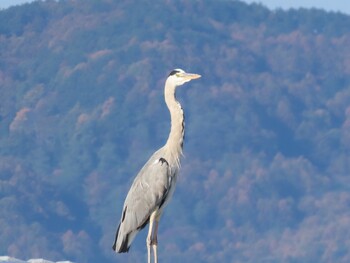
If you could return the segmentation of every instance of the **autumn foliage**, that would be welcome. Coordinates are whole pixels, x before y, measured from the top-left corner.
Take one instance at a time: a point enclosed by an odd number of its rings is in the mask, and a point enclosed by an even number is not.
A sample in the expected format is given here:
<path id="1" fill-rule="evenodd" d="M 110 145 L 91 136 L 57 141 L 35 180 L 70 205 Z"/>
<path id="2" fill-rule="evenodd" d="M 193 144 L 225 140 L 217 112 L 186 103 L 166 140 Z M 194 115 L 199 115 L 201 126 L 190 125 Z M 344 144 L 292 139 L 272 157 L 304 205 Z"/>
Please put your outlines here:
<path id="1" fill-rule="evenodd" d="M 166 76 L 175 67 L 202 74 L 201 79 L 177 90 L 186 115 L 186 138 L 181 175 L 174 197 L 161 220 L 159 238 L 160 262 L 248 262 L 260 263 L 350 262 L 350 177 L 350 17 L 339 13 L 327 13 L 317 9 L 281 10 L 271 11 L 259 5 L 226 0 L 171 1 L 151 0 L 76 0 L 34 2 L 0 11 L 0 254 L 24 258 L 40 257 L 55 260 L 67 259 L 80 263 L 103 262 L 145 262 L 145 232 L 137 237 L 129 255 L 114 255 L 111 248 L 125 195 L 134 177 L 151 153 L 163 145 L 169 132 L 169 117 L 163 101 L 163 87 Z"/>

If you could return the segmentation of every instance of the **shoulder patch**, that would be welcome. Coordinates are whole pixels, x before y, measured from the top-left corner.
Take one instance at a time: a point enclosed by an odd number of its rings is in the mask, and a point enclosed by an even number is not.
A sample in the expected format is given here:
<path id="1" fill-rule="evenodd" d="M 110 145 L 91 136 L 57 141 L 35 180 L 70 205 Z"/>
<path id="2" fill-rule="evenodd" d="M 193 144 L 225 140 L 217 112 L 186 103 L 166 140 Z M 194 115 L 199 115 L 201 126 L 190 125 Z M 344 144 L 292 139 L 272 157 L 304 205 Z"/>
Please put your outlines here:
<path id="1" fill-rule="evenodd" d="M 161 162 L 162 166 L 165 162 L 167 166 L 169 166 L 169 162 L 168 164 L 167 160 L 162 157 L 159 159 L 159 162 Z"/>

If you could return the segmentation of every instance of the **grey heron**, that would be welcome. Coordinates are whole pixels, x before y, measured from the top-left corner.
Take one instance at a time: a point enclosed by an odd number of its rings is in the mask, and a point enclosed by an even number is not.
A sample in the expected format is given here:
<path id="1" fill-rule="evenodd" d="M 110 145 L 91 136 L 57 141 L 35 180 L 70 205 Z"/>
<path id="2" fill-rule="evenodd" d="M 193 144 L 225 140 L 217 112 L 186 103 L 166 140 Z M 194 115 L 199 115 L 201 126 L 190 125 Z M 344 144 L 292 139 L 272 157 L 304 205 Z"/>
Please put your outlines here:
<path id="1" fill-rule="evenodd" d="M 183 110 L 180 104 L 176 99 L 175 93 L 177 87 L 194 79 L 202 77 L 197 74 L 187 73 L 181 69 L 174 69 L 169 75 L 166 81 L 164 91 L 165 101 L 170 113 L 171 121 L 170 133 L 164 146 L 155 152 L 141 169 L 134 180 L 124 202 L 120 223 L 116 232 L 116 236 L 113 246 L 113 250 L 119 253 L 128 252 L 133 240 L 138 232 L 144 228 L 149 222 L 149 229 L 146 241 L 148 256 L 148 263 L 151 263 L 151 246 L 153 251 L 154 263 L 158 263 L 157 254 L 157 240 L 158 224 L 163 210 L 173 195 L 180 167 L 180 160 L 182 153 L 185 129 L 184 116 Z"/>

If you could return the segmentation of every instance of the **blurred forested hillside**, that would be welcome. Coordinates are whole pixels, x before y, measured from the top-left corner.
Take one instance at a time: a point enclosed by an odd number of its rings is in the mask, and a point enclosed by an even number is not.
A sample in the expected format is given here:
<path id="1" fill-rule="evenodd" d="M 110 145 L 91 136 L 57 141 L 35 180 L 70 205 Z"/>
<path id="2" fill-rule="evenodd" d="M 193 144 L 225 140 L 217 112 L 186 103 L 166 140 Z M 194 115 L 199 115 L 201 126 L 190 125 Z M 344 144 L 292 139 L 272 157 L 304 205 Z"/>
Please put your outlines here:
<path id="1" fill-rule="evenodd" d="M 23 258 L 41 257 L 55 261 L 65 259 L 79 263 L 146 262 L 145 230 L 138 236 L 129 254 L 114 255 L 111 248 L 125 195 L 135 175 L 153 151 L 162 146 L 169 132 L 169 116 L 163 100 L 163 86 L 167 75 L 174 67 L 201 74 L 202 78 L 180 88 L 177 95 L 186 113 L 186 137 L 182 170 L 176 192 L 161 221 L 159 237 L 159 262 L 234 262 L 269 263 L 350 262 L 350 17 L 339 13 L 328 13 L 315 9 L 307 10 L 271 11 L 260 5 L 248 5 L 239 1 L 227 0 L 162 1 L 158 0 L 49 0 L 0 10 L 0 254 Z"/>

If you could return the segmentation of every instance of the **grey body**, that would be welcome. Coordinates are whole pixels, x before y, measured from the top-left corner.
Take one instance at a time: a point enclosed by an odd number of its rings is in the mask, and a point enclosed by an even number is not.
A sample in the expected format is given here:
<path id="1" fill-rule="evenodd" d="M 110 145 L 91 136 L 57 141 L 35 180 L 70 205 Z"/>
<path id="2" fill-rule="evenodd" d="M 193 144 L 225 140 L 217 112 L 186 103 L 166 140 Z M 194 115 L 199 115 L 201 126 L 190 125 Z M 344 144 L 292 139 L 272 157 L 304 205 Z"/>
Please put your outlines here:
<path id="1" fill-rule="evenodd" d="M 170 167 L 164 156 L 164 147 L 155 152 L 141 170 L 134 180 L 125 200 L 121 221 L 117 235 L 115 245 L 119 252 L 127 252 L 136 234 L 148 224 L 152 212 L 156 211 L 160 216 L 163 209 L 169 200 L 173 193 L 175 188 L 178 172 L 178 167 Z"/>
<path id="2" fill-rule="evenodd" d="M 171 130 L 167 141 L 165 145 L 153 154 L 140 171 L 134 180 L 125 200 L 122 213 L 113 248 L 118 253 L 128 252 L 132 242 L 138 232 L 150 223 L 149 233 L 146 240 L 148 249 L 148 262 L 150 263 L 150 247 L 152 246 L 154 254 L 155 262 L 157 262 L 157 237 L 158 223 L 163 210 L 166 205 L 172 196 L 174 191 L 180 166 L 180 159 L 182 152 L 185 128 L 184 119 L 184 114 L 181 106 L 175 97 L 175 91 L 177 87 L 193 79 L 199 78 L 201 75 L 185 73 L 183 70 L 178 69 L 171 72 L 166 82 L 164 91 L 165 101 L 170 113 L 171 119 Z"/>

